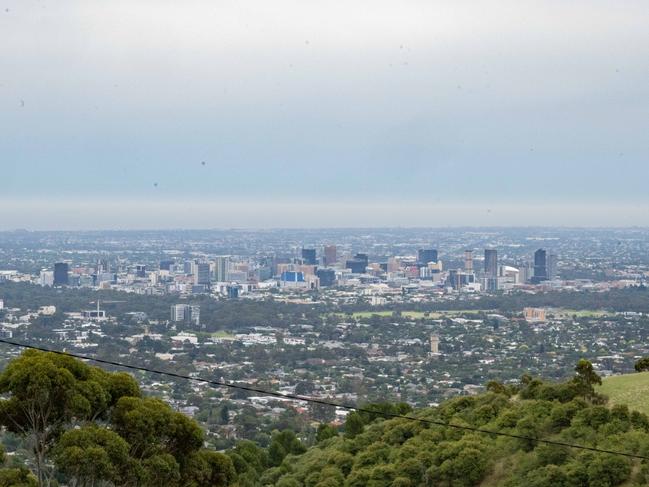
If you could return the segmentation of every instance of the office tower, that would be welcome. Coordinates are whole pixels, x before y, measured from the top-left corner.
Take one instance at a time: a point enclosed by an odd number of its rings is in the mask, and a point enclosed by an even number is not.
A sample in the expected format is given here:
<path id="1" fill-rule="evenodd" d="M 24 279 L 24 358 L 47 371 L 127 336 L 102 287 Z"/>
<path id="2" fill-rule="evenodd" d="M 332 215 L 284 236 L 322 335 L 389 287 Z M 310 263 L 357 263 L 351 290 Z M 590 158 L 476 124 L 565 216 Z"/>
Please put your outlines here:
<path id="1" fill-rule="evenodd" d="M 324 262 L 323 262 L 325 266 L 331 266 L 337 263 L 337 247 L 334 245 L 328 245 L 324 247 Z"/>
<path id="2" fill-rule="evenodd" d="M 215 260 L 215 280 L 218 282 L 226 282 L 228 277 L 229 267 L 229 258 L 226 256 L 218 256 Z"/>
<path id="3" fill-rule="evenodd" d="M 60 263 L 55 263 L 54 268 L 54 283 L 53 281 L 54 286 L 65 285 L 67 286 L 69 283 L 69 267 L 68 263 L 58 262 Z"/>
<path id="4" fill-rule="evenodd" d="M 334 286 L 336 279 L 336 275 L 334 269 L 319 269 L 316 271 L 316 275 L 320 280 L 320 286 L 325 287 Z"/>
<path id="5" fill-rule="evenodd" d="M 487 278 L 496 278 L 498 275 L 498 265 L 497 250 L 493 249 L 485 249 L 484 254 L 484 273 Z"/>
<path id="6" fill-rule="evenodd" d="M 209 263 L 199 263 L 194 265 L 194 285 L 210 285 L 210 268 Z"/>
<path id="7" fill-rule="evenodd" d="M 431 262 L 438 262 L 438 251 L 435 249 L 419 249 L 417 255 L 417 263 L 421 265 L 425 265 Z"/>
<path id="8" fill-rule="evenodd" d="M 547 252 L 543 249 L 538 249 L 534 255 L 534 274 L 532 279 L 532 283 L 537 284 L 548 279 L 547 256 Z"/>
<path id="9" fill-rule="evenodd" d="M 346 268 L 350 269 L 352 273 L 359 274 L 365 273 L 366 269 L 368 265 L 368 258 L 367 254 L 357 253 L 352 260 L 346 260 Z"/>
<path id="10" fill-rule="evenodd" d="M 172 260 L 161 260 L 159 266 L 161 271 L 162 270 L 170 271 L 172 266 L 174 265 L 174 261 Z"/>
<path id="11" fill-rule="evenodd" d="M 518 266 L 519 274 L 519 282 L 524 284 L 532 280 L 533 274 L 533 265 L 529 262 L 523 262 Z"/>
<path id="12" fill-rule="evenodd" d="M 146 277 L 146 266 L 144 265 L 136 265 L 136 275 L 138 278 L 142 278 Z"/>
<path id="13" fill-rule="evenodd" d="M 316 255 L 316 249 L 314 248 L 302 248 L 301 253 L 303 263 L 309 265 L 315 265 L 317 264 Z"/>
<path id="14" fill-rule="evenodd" d="M 227 295 L 229 299 L 237 299 L 239 295 L 239 286 L 237 285 L 228 285 L 226 288 Z"/>
<path id="15" fill-rule="evenodd" d="M 42 270 L 39 277 L 41 286 L 50 286 L 50 287 L 54 285 L 54 275 L 53 271 L 43 270 Z"/>
<path id="16" fill-rule="evenodd" d="M 190 323 L 196 325 L 200 325 L 200 306 L 194 305 L 178 304 L 171 306 L 171 321 L 176 322 L 185 322 Z"/>
<path id="17" fill-rule="evenodd" d="M 548 279 L 552 280 L 557 278 L 557 272 L 558 256 L 555 254 L 549 254 L 547 258 L 547 265 Z"/>
<path id="18" fill-rule="evenodd" d="M 185 314 L 187 306 L 187 305 L 182 304 L 178 304 L 176 305 L 172 305 L 171 308 L 171 321 L 176 322 L 180 322 L 185 320 Z"/>
<path id="19" fill-rule="evenodd" d="M 189 275 L 191 275 L 193 270 L 193 265 L 194 265 L 193 261 L 184 261 L 183 266 L 183 270 L 184 274 Z"/>
<path id="20" fill-rule="evenodd" d="M 465 250 L 464 255 L 464 267 L 466 272 L 469 273 L 473 272 L 473 251 L 471 250 Z"/>

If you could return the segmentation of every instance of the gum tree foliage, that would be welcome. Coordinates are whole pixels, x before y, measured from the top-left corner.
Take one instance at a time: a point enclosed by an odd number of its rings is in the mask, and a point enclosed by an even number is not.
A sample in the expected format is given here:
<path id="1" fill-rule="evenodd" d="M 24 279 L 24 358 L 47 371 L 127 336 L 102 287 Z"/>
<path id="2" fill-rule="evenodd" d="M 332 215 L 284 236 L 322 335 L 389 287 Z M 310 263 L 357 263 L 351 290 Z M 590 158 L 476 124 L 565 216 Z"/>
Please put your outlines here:
<path id="1" fill-rule="evenodd" d="M 0 375 L 0 394 L 6 394 L 9 398 L 0 400 L 0 423 L 9 430 L 27 437 L 32 445 L 39 484 L 49 484 L 51 472 L 45 462 L 46 456 L 65 429 L 71 425 L 101 419 L 106 419 L 111 409 L 123 395 L 140 395 L 138 384 L 129 375 L 121 373 L 111 374 L 64 355 L 28 350 L 16 359 L 12 360 Z"/>
<path id="2" fill-rule="evenodd" d="M 203 449 L 204 433 L 195 421 L 176 411 L 159 399 L 141 397 L 138 384 L 129 374 L 109 373 L 64 355 L 29 350 L 10 362 L 0 376 L 0 392 L 5 398 L 0 400 L 0 421 L 5 428 L 26 438 L 33 447 L 35 478 L 25 469 L 0 469 L 0 487 L 26 485 L 50 486 L 55 475 L 71 487 L 100 486 L 122 486 L 217 487 L 233 485 L 236 479 L 236 472 L 230 456 Z"/>

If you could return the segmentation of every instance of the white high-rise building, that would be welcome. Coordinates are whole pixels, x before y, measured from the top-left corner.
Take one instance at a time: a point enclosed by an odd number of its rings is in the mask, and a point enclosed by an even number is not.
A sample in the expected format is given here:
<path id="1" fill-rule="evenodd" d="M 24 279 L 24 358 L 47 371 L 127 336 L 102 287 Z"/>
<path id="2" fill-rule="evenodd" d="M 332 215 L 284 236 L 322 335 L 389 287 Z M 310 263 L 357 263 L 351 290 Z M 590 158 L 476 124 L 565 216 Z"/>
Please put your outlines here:
<path id="1" fill-rule="evenodd" d="M 215 258 L 214 269 L 214 274 L 216 282 L 225 282 L 228 280 L 229 264 L 229 257 L 225 256 L 219 256 Z"/>
<path id="2" fill-rule="evenodd" d="M 54 282 L 54 272 L 52 271 L 47 270 L 43 270 L 40 272 L 39 281 L 41 286 L 53 286 Z"/>

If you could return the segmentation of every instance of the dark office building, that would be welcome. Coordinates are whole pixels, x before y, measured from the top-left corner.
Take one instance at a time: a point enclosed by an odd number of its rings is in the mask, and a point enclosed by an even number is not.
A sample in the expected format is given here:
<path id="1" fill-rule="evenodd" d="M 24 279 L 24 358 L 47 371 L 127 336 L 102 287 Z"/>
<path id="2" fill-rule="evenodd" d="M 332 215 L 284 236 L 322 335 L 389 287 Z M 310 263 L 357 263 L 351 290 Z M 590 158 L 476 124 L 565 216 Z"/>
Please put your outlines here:
<path id="1" fill-rule="evenodd" d="M 210 267 L 209 263 L 199 263 L 195 264 L 194 285 L 202 285 L 209 286 L 210 282 Z"/>
<path id="2" fill-rule="evenodd" d="M 69 285 L 69 265 L 66 263 L 55 263 L 54 268 L 54 283 L 53 281 L 54 286 Z"/>
<path id="3" fill-rule="evenodd" d="M 303 264 L 310 265 L 315 265 L 317 264 L 316 255 L 316 249 L 308 248 L 302 248 L 301 252 Z"/>
<path id="4" fill-rule="evenodd" d="M 447 279 L 447 286 L 451 287 L 454 289 L 458 290 L 467 285 L 471 284 L 475 282 L 475 275 L 472 273 L 460 272 L 456 270 L 450 270 Z"/>
<path id="5" fill-rule="evenodd" d="M 365 265 L 367 266 L 369 262 L 368 257 L 368 255 L 363 253 L 357 253 L 354 257 L 355 260 L 364 261 Z"/>
<path id="6" fill-rule="evenodd" d="M 237 299 L 239 296 L 239 286 L 237 285 L 228 285 L 226 289 L 227 291 L 227 295 L 229 299 Z"/>
<path id="7" fill-rule="evenodd" d="M 417 255 L 417 263 L 424 266 L 431 262 L 438 262 L 438 251 L 435 249 L 419 249 Z"/>
<path id="8" fill-rule="evenodd" d="M 146 276 L 146 266 L 144 265 L 136 265 L 136 276 L 139 278 L 145 278 Z"/>
<path id="9" fill-rule="evenodd" d="M 491 278 L 496 278 L 498 273 L 498 263 L 497 250 L 493 249 L 485 249 L 484 254 L 484 270 L 486 277 Z"/>
<path id="10" fill-rule="evenodd" d="M 174 265 L 174 261 L 172 260 L 161 260 L 159 266 L 161 271 L 162 270 L 170 271 L 172 266 Z"/>
<path id="11" fill-rule="evenodd" d="M 544 249 L 538 249 L 534 255 L 534 274 L 532 278 L 532 283 L 537 284 L 544 281 L 548 280 L 548 275 L 547 254 Z"/>
<path id="12" fill-rule="evenodd" d="M 365 273 L 368 265 L 368 258 L 367 254 L 357 253 L 352 260 L 346 260 L 346 268 L 350 269 L 353 273 L 360 274 Z"/>
<path id="13" fill-rule="evenodd" d="M 335 285 L 336 277 L 334 269 L 318 269 L 316 272 L 316 276 L 319 278 L 321 287 L 329 287 Z"/>

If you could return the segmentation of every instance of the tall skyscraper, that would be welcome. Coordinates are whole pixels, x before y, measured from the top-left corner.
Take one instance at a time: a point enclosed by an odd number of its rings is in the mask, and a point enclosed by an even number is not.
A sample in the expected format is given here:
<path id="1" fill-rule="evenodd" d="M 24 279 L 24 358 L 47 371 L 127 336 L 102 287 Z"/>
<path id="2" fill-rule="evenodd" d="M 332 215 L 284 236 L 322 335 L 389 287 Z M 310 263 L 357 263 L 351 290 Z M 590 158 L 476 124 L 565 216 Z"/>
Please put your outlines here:
<path id="1" fill-rule="evenodd" d="M 474 271 L 473 270 L 473 251 L 471 250 L 465 250 L 464 257 L 464 259 L 465 271 L 469 273 Z"/>
<path id="2" fill-rule="evenodd" d="M 160 270 L 164 270 L 169 271 L 174 264 L 175 262 L 172 260 L 161 260 L 159 265 L 160 269 Z"/>
<path id="3" fill-rule="evenodd" d="M 543 249 L 538 249 L 534 255 L 534 275 L 532 279 L 532 283 L 537 284 L 548 279 L 547 252 Z"/>
<path id="4" fill-rule="evenodd" d="M 136 275 L 138 278 L 142 278 L 146 277 L 146 265 L 136 265 Z"/>
<path id="5" fill-rule="evenodd" d="M 325 266 L 331 266 L 337 263 L 337 247 L 334 245 L 328 245 L 324 247 L 324 262 L 323 262 Z"/>
<path id="6" fill-rule="evenodd" d="M 325 287 L 333 286 L 335 284 L 336 276 L 334 269 L 318 269 L 316 272 L 317 277 L 320 279 L 320 286 Z"/>
<path id="7" fill-rule="evenodd" d="M 55 263 L 54 268 L 54 280 L 53 284 L 56 286 L 61 285 L 69 285 L 69 267 L 68 263 L 60 262 L 59 263 Z"/>
<path id="8" fill-rule="evenodd" d="M 316 249 L 314 248 L 302 248 L 301 254 L 303 263 L 309 265 L 315 265 L 317 264 L 316 255 Z"/>
<path id="9" fill-rule="evenodd" d="M 209 263 L 199 263 L 195 265 L 194 282 L 195 285 L 210 285 L 210 268 Z"/>
<path id="10" fill-rule="evenodd" d="M 229 270 L 229 257 L 225 256 L 218 256 L 215 260 L 215 280 L 218 282 L 227 282 L 227 277 Z"/>
<path id="11" fill-rule="evenodd" d="M 421 265 L 425 265 L 431 262 L 438 262 L 438 251 L 435 249 L 419 249 L 417 256 L 417 263 Z"/>
<path id="12" fill-rule="evenodd" d="M 498 273 L 498 263 L 497 250 L 493 249 L 485 249 L 484 254 L 484 270 L 486 278 L 496 278 Z"/>

